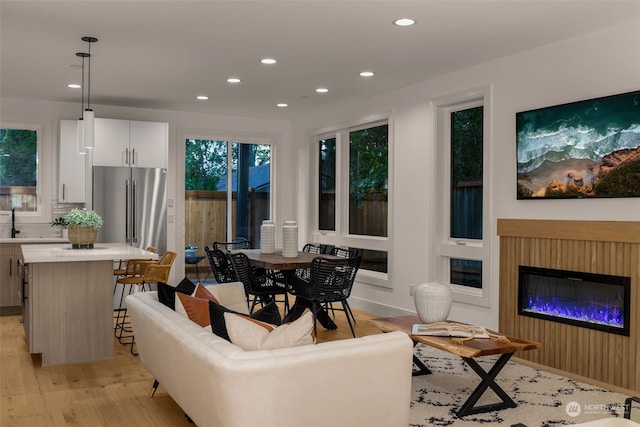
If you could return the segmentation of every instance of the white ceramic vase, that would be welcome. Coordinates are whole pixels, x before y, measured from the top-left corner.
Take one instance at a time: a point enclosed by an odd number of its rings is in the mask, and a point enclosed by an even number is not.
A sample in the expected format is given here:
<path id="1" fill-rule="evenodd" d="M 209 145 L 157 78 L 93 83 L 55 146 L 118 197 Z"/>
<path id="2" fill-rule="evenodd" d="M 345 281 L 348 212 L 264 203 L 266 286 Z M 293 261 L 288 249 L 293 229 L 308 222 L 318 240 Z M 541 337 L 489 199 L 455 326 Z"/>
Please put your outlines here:
<path id="1" fill-rule="evenodd" d="M 263 220 L 261 227 L 261 235 L 260 237 L 261 241 L 260 245 L 261 253 L 270 254 L 275 253 L 275 240 L 276 234 L 275 225 L 273 221 L 267 220 Z"/>
<path id="2" fill-rule="evenodd" d="M 452 292 L 450 286 L 434 282 L 419 284 L 414 291 L 414 300 L 417 313 L 423 323 L 433 323 L 447 320 L 452 304 Z"/>
<path id="3" fill-rule="evenodd" d="M 283 227 L 283 251 L 282 253 L 283 257 L 288 257 L 292 258 L 298 256 L 298 229 L 296 221 L 285 221 Z"/>

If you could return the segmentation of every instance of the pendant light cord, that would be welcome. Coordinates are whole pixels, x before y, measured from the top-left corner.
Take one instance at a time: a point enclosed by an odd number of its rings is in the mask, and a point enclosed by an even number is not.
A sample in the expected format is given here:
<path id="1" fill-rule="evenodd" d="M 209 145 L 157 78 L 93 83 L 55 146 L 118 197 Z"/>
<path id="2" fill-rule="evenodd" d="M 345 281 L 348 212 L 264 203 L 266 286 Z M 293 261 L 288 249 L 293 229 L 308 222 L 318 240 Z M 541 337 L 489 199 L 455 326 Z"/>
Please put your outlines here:
<path id="1" fill-rule="evenodd" d="M 84 95 L 85 83 L 84 79 L 85 75 L 85 57 L 86 56 L 82 55 L 82 72 L 81 93 L 81 118 L 84 119 Z"/>
<path id="2" fill-rule="evenodd" d="M 88 41 L 89 46 L 88 53 L 88 84 L 87 105 L 87 109 L 91 110 L 90 109 L 90 101 L 91 81 L 91 41 L 92 40 Z M 84 70 L 83 72 L 83 77 L 84 75 Z"/>

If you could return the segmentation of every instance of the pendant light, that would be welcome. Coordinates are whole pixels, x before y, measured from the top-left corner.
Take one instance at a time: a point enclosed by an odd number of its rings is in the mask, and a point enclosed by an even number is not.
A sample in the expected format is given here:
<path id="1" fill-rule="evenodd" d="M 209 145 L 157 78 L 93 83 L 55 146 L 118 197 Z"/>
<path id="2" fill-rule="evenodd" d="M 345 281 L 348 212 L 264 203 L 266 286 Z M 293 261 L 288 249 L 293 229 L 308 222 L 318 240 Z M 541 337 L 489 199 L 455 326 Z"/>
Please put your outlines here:
<path id="1" fill-rule="evenodd" d="M 77 122 L 77 151 L 82 154 L 86 154 L 86 150 L 84 146 L 84 93 L 85 83 L 84 79 L 85 75 L 85 59 L 90 55 L 87 53 L 79 52 L 75 55 L 82 58 L 82 68 L 81 91 L 81 116 Z"/>
<path id="2" fill-rule="evenodd" d="M 94 122 L 95 116 L 94 112 L 91 108 L 90 100 L 91 90 L 91 43 L 96 43 L 98 38 L 86 36 L 81 39 L 89 44 L 88 52 L 87 56 L 88 60 L 88 69 L 87 74 L 88 78 L 87 87 L 87 107 L 83 113 L 84 133 L 83 138 L 85 149 L 92 149 L 94 146 Z"/>

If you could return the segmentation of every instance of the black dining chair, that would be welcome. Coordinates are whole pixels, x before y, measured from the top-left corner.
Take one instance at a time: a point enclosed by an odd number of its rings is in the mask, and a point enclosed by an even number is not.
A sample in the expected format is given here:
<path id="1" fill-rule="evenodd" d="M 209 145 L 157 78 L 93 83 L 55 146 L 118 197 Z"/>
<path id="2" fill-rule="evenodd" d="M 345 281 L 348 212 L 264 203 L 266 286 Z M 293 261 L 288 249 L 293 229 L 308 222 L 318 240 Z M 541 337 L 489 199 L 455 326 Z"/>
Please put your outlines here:
<path id="1" fill-rule="evenodd" d="M 348 258 L 354 258 L 362 255 L 361 250 L 358 248 L 347 248 L 333 247 L 330 252 L 330 255 L 338 256 Z"/>
<path id="2" fill-rule="evenodd" d="M 234 250 L 245 249 L 251 249 L 252 247 L 251 242 L 245 238 L 237 238 L 232 241 L 228 242 L 216 241 L 212 243 L 213 249 L 217 249 L 221 250 L 225 252 L 229 252 Z"/>
<path id="3" fill-rule="evenodd" d="M 312 243 L 308 243 L 304 245 L 302 250 L 303 252 L 319 254 L 325 254 L 326 246 Z M 310 268 L 305 268 L 303 269 L 296 269 L 295 274 L 298 279 L 308 282 L 310 278 Z M 295 295 L 296 290 L 294 285 L 293 287 L 290 281 L 287 285 L 287 289 L 290 294 Z"/>
<path id="4" fill-rule="evenodd" d="M 351 321 L 349 304 L 347 300 L 349 296 L 358 270 L 361 262 L 361 257 L 336 259 L 319 256 L 312 261 L 310 272 L 310 277 L 308 286 L 299 286 L 297 289 L 297 297 L 307 301 L 316 320 L 321 311 L 325 311 L 329 309 L 329 305 L 335 303 L 341 303 L 342 309 L 335 308 L 333 309 L 344 312 L 353 336 L 355 339 L 355 332 Z M 316 329 L 316 324 L 314 321 L 314 332 Z"/>
<path id="5" fill-rule="evenodd" d="M 246 254 L 240 252 L 234 253 L 226 254 L 233 267 L 237 280 L 242 282 L 244 286 L 248 304 L 250 304 L 250 313 L 253 313 L 255 306 L 259 304 L 263 306 L 267 303 L 274 301 L 278 302 L 277 296 L 282 296 L 283 298 L 280 302 L 284 303 L 284 314 L 286 315 L 289 310 L 289 304 L 287 296 L 286 288 L 275 280 L 271 274 L 256 275 Z"/>
<path id="6" fill-rule="evenodd" d="M 204 249 L 210 264 L 210 267 L 215 279 L 219 283 L 225 283 L 237 281 L 237 278 L 234 270 L 226 254 L 219 249 L 210 249 L 206 245 Z"/>

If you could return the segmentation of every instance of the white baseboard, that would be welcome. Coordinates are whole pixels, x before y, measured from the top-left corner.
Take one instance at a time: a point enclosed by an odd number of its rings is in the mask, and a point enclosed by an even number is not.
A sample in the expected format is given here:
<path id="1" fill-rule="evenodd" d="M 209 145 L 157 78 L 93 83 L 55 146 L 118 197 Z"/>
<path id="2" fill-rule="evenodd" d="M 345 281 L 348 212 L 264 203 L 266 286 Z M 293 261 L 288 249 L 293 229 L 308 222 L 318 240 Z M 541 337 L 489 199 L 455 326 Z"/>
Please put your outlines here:
<path id="1" fill-rule="evenodd" d="M 410 311 L 396 307 L 395 307 L 351 296 L 349 299 L 349 305 L 354 308 L 378 315 L 382 317 L 386 317 L 399 316 L 405 315 L 416 314 L 416 311 Z"/>

